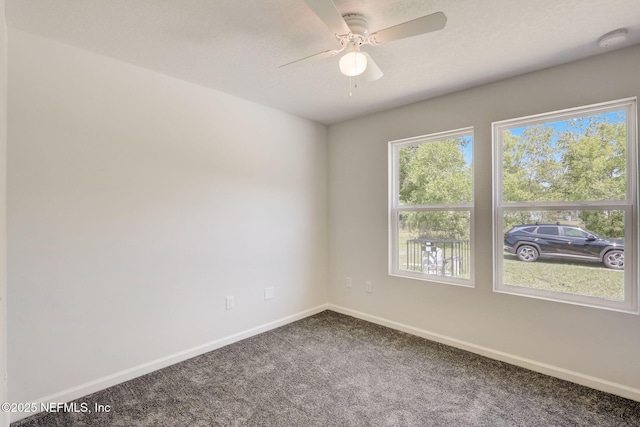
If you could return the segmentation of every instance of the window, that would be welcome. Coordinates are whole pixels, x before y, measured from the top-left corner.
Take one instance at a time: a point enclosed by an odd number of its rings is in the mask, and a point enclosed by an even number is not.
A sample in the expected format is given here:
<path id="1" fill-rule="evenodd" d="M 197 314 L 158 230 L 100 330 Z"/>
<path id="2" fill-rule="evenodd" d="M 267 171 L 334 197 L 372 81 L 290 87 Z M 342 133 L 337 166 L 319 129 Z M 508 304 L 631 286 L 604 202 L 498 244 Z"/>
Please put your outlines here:
<path id="1" fill-rule="evenodd" d="M 589 234 L 581 230 L 575 228 L 569 227 L 563 227 L 563 232 L 565 236 L 581 238 L 585 238 L 586 239 L 589 235 Z"/>
<path id="2" fill-rule="evenodd" d="M 628 312 L 638 313 L 637 247 L 638 243 L 636 120 L 636 98 L 493 123 L 494 177 L 494 265 L 494 291 Z"/>
<path id="3" fill-rule="evenodd" d="M 537 229 L 537 233 L 539 234 L 552 235 L 559 235 L 558 227 L 556 226 L 543 226 L 545 227 L 540 227 Z"/>
<path id="4" fill-rule="evenodd" d="M 473 268 L 471 245 L 473 218 L 473 181 L 472 164 L 473 140 L 472 127 L 459 130 L 389 142 L 390 175 L 389 252 L 389 273 L 393 275 L 468 286 L 472 286 Z"/>

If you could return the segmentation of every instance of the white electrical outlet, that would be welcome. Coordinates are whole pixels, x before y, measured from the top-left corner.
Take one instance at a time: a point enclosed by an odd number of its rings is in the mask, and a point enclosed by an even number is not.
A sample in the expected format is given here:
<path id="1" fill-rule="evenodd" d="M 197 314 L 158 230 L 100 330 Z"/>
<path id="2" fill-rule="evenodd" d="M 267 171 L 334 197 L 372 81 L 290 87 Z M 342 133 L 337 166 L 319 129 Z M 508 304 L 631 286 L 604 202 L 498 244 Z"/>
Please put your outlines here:
<path id="1" fill-rule="evenodd" d="M 371 293 L 372 293 L 373 289 L 372 291 L 372 283 L 371 281 L 367 281 L 366 284 L 366 292 Z"/>
<path id="2" fill-rule="evenodd" d="M 234 308 L 235 305 L 233 296 L 227 296 L 226 299 L 226 310 L 230 310 Z"/>
<path id="3" fill-rule="evenodd" d="M 269 287 L 264 289 L 264 296 L 265 300 L 270 300 L 274 298 L 275 296 L 275 288 L 273 287 Z"/>
<path id="4" fill-rule="evenodd" d="M 352 288 L 353 284 L 352 282 L 352 278 L 350 277 L 346 277 L 345 282 L 346 287 L 348 288 Z"/>

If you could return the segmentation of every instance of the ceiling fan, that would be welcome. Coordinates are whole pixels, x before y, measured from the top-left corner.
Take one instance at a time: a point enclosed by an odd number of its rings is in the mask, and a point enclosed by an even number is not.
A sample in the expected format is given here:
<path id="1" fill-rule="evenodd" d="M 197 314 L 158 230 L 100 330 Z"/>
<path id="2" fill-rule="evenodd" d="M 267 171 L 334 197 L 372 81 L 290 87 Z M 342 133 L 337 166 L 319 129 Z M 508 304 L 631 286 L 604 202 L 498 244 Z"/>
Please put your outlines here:
<path id="1" fill-rule="evenodd" d="M 360 47 L 367 44 L 374 46 L 443 29 L 447 21 L 444 13 L 438 12 L 409 21 L 369 34 L 368 23 L 364 15 L 353 13 L 342 15 L 331 0 L 303 0 L 334 33 L 340 44 L 340 48 L 328 50 L 281 65 L 280 68 L 313 60 L 335 56 L 342 52 L 346 52 L 339 60 L 340 71 L 347 76 L 360 76 L 366 81 L 375 81 L 382 77 L 383 73 L 370 56 L 365 52 L 360 51 Z"/>

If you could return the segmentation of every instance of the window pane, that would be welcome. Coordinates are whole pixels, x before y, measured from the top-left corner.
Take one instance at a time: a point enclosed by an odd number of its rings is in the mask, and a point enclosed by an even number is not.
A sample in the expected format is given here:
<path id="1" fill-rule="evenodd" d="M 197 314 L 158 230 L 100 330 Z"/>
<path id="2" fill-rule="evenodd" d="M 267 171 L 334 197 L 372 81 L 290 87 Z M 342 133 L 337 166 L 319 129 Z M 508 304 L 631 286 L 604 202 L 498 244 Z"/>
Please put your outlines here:
<path id="1" fill-rule="evenodd" d="M 538 227 L 537 232 L 538 234 L 551 235 L 557 235 L 559 234 L 558 227 L 556 226 L 540 226 L 542 227 Z"/>
<path id="2" fill-rule="evenodd" d="M 400 147 L 398 155 L 399 167 L 399 203 L 404 204 L 445 204 L 468 203 L 472 202 L 472 171 L 471 167 L 472 147 L 472 136 L 467 136 L 454 139 L 427 142 L 417 145 Z"/>
<path id="3" fill-rule="evenodd" d="M 569 294 L 589 296 L 614 301 L 624 301 L 624 210 L 595 210 L 556 211 L 505 211 L 504 216 L 504 242 L 503 283 L 507 285 L 559 292 Z M 526 227 L 518 226 L 528 222 L 539 222 L 538 232 L 534 234 L 525 233 Z M 556 231 L 555 236 L 548 233 L 542 234 L 541 229 L 552 229 Z M 554 223 L 559 222 L 561 226 L 543 226 L 543 222 Z"/>
<path id="4" fill-rule="evenodd" d="M 579 237 L 586 238 L 589 234 L 579 229 L 578 229 L 571 227 L 562 227 L 564 236 L 575 237 Z"/>
<path id="5" fill-rule="evenodd" d="M 627 121 L 626 110 L 605 113 L 502 130 L 502 159 L 503 201 L 508 202 L 625 200 L 627 173 L 626 167 Z"/>
<path id="6" fill-rule="evenodd" d="M 399 270 L 418 272 L 426 274 L 465 278 L 470 278 L 470 211 L 459 211 L 447 212 L 443 211 L 433 212 L 416 211 L 400 213 L 398 223 L 398 252 Z"/>

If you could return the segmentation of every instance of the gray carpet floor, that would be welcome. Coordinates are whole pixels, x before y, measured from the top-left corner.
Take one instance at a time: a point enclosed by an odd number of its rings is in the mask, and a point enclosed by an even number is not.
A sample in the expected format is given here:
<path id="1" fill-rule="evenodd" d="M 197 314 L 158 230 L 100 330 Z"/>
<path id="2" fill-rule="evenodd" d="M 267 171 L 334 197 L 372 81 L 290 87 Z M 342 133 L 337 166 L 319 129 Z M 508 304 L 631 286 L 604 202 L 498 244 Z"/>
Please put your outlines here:
<path id="1" fill-rule="evenodd" d="M 14 423 L 11 427 L 61 426 L 293 426 L 640 426 L 640 403 L 570 383 L 330 311 L 324 312 L 236 343 L 79 399 L 76 403 L 93 408 L 95 403 L 111 406 L 110 413 L 45 413 Z"/>

